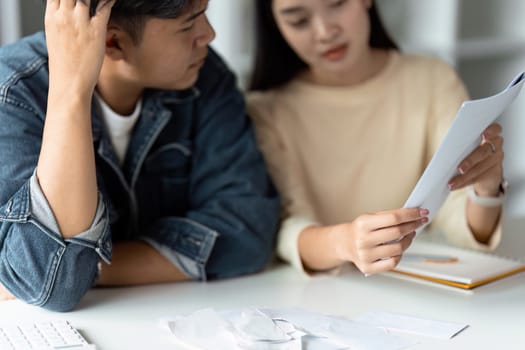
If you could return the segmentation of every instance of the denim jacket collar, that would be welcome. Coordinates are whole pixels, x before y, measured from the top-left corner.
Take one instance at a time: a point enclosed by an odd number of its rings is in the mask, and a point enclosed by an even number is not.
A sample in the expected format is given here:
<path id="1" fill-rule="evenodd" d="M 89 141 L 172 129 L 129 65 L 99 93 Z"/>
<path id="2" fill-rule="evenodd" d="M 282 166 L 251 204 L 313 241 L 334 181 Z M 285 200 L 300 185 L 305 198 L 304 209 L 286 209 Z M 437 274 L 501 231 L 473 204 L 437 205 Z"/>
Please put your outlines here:
<path id="1" fill-rule="evenodd" d="M 144 158 L 155 139 L 172 116 L 172 111 L 165 105 L 174 104 L 181 104 L 190 103 L 200 96 L 200 92 L 195 86 L 193 88 L 181 91 L 170 91 L 148 90 L 144 94 L 143 108 L 141 112 L 141 116 L 137 122 L 136 129 L 131 140 L 122 171 L 127 183 L 133 187 L 137 178 L 140 167 Z M 99 144 L 97 152 L 101 157 L 111 164 L 117 173 L 121 173 L 118 159 L 112 147 L 110 139 L 104 126 L 100 108 L 94 98 L 92 104 L 92 126 L 93 140 L 95 144 Z"/>
<path id="2" fill-rule="evenodd" d="M 178 104 L 189 103 L 197 99 L 201 95 L 200 91 L 196 86 L 189 89 L 181 91 L 171 91 L 149 90 L 145 92 L 145 99 L 141 116 L 141 118 L 148 118 L 144 115 L 148 114 L 150 117 L 167 109 L 164 105 L 171 104 Z M 102 139 L 102 136 L 104 132 L 104 128 L 100 109 L 95 99 L 93 97 L 92 104 L 92 126 L 93 140 L 95 143 Z M 108 152 L 105 149 L 104 152 Z M 145 113 L 147 111 L 150 113 Z"/>

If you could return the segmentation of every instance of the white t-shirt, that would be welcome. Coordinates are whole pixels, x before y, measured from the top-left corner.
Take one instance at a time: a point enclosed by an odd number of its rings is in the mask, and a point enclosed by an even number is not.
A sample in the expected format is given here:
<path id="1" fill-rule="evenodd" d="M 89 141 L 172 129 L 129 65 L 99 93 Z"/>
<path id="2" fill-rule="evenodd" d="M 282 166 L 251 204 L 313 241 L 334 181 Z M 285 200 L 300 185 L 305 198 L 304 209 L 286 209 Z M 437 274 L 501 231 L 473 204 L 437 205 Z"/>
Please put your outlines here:
<path id="1" fill-rule="evenodd" d="M 109 105 L 97 94 L 94 95 L 101 108 L 102 116 L 109 133 L 113 147 L 117 155 L 121 165 L 123 164 L 133 129 L 140 115 L 142 108 L 142 99 L 138 101 L 137 105 L 131 115 L 125 116 L 119 114 L 113 111 Z"/>

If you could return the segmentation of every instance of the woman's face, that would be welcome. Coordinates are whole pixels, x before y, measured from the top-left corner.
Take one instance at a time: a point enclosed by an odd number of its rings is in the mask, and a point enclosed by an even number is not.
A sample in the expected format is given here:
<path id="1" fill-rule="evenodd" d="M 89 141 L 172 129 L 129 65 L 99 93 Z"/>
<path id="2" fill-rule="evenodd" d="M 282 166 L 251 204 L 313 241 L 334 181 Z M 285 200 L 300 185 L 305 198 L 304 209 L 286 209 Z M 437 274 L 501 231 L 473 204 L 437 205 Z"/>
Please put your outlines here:
<path id="1" fill-rule="evenodd" d="M 360 69 L 363 63 L 367 58 L 370 51 L 369 43 L 370 25 L 368 10 L 371 5 L 372 0 L 272 0 L 272 11 L 277 24 L 284 38 L 301 59 L 307 64 L 315 75 L 323 75 L 346 74 Z"/>

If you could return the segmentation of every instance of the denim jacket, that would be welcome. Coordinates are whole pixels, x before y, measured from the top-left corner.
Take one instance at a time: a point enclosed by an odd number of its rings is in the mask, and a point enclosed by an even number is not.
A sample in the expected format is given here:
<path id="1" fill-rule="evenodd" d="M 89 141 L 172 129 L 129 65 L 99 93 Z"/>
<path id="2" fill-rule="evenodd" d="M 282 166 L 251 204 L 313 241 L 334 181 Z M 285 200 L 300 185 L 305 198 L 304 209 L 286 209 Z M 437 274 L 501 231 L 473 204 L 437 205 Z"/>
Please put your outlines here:
<path id="1" fill-rule="evenodd" d="M 35 174 L 41 145 L 46 111 L 48 87 L 48 57 L 43 33 L 38 33 L 0 49 L 0 282 L 20 300 L 49 309 L 63 311 L 72 309 L 95 282 L 98 274 L 97 264 L 102 259 L 107 262 L 111 261 L 112 242 L 130 240 L 144 240 L 191 278 L 205 280 L 253 273 L 262 269 L 270 259 L 278 220 L 279 202 L 265 170 L 263 160 L 256 146 L 251 125 L 245 113 L 244 102 L 233 75 L 217 55 L 211 51 L 194 88 L 183 91 L 148 90 L 144 93 L 142 113 L 134 129 L 123 165 L 120 166 L 94 98 L 92 112 L 92 126 L 99 193 L 99 204 L 91 228 L 69 239 L 63 239 L 51 209 L 42 192 Z"/>

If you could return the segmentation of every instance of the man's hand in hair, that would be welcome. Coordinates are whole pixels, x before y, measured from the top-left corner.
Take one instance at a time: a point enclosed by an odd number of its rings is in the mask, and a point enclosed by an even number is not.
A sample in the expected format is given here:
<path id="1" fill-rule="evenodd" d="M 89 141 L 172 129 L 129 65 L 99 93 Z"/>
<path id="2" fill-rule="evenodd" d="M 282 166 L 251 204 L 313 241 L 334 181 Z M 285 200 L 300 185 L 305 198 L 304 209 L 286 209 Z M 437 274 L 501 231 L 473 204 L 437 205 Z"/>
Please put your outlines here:
<path id="1" fill-rule="evenodd" d="M 81 98 L 90 98 L 98 80 L 104 57 L 107 26 L 114 0 L 106 1 L 100 1 L 94 15 L 90 16 L 90 9 L 91 0 L 80 1 L 72 0 L 48 0 L 46 5 L 45 24 L 46 40 L 49 54 L 50 92 L 61 95 L 72 91 Z"/>

